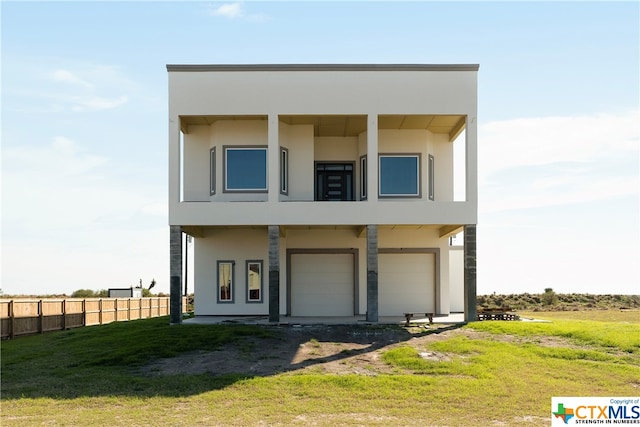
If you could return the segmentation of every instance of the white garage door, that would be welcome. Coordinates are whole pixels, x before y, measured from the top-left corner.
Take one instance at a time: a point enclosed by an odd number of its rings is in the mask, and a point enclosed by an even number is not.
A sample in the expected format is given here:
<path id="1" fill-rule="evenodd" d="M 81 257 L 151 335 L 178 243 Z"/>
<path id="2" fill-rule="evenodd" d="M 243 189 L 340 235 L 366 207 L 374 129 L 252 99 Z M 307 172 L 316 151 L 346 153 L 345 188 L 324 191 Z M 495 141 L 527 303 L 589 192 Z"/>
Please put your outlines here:
<path id="1" fill-rule="evenodd" d="M 410 254 L 404 253 L 398 254 L 380 253 L 379 258 L 379 282 L 378 286 L 379 298 L 379 316 L 401 316 L 406 312 L 435 312 L 435 255 L 430 253 L 416 254 Z"/>
<path id="2" fill-rule="evenodd" d="M 353 254 L 291 254 L 291 316 L 354 316 L 354 287 Z"/>

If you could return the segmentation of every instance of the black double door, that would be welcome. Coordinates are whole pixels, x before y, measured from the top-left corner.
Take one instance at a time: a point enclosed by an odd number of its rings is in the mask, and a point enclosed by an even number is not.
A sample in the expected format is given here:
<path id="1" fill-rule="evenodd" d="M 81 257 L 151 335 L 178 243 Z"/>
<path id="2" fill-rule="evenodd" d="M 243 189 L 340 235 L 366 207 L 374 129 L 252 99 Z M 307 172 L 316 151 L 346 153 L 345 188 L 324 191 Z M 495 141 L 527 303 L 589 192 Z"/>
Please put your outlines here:
<path id="1" fill-rule="evenodd" d="M 353 181 L 353 171 L 354 167 L 353 163 L 316 163 L 316 184 L 315 201 L 349 201 L 354 200 Z"/>

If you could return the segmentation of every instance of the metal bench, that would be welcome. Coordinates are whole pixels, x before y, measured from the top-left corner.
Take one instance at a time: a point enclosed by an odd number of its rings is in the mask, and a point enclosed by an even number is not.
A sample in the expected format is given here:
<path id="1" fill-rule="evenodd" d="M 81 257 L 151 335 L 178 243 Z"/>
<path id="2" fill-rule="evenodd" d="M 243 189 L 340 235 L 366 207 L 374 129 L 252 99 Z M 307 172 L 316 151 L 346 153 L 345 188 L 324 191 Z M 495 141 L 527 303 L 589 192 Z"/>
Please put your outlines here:
<path id="1" fill-rule="evenodd" d="M 501 320 L 512 321 L 519 320 L 519 316 L 515 313 L 509 312 L 512 311 L 507 309 L 505 310 L 482 310 L 478 311 L 477 316 L 477 321 L 492 320 Z"/>
<path id="2" fill-rule="evenodd" d="M 404 313 L 404 315 L 406 319 L 405 325 L 403 326 L 407 327 L 410 326 L 410 320 L 413 318 L 414 314 L 415 313 Z M 429 312 L 425 313 L 425 315 L 428 319 L 429 320 L 429 324 L 433 324 L 433 319 L 434 313 L 428 313 Z"/>

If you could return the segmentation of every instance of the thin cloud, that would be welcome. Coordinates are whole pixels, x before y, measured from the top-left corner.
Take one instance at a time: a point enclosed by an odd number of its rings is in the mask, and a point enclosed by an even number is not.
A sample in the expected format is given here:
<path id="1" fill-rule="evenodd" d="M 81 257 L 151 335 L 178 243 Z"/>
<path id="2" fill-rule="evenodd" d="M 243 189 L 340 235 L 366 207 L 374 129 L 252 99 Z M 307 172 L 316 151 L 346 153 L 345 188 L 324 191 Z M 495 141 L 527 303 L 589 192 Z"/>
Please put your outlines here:
<path id="1" fill-rule="evenodd" d="M 139 181 L 132 188 L 130 180 L 124 177 L 129 171 L 125 161 L 121 159 L 115 161 L 98 154 L 65 136 L 57 136 L 46 144 L 36 145 L 20 145 L 3 148 L 3 166 L 2 170 L 3 196 L 14 203 L 7 203 L 2 217 L 12 226 L 6 238 L 22 237 L 31 239 L 48 235 L 56 237 L 72 228 L 79 239 L 83 240 L 82 233 L 110 232 L 115 228 L 125 229 L 139 227 L 141 222 L 147 225 L 160 214 L 159 206 L 165 199 L 162 183 L 146 185 Z M 46 215 L 41 214 L 44 207 Z"/>
<path id="2" fill-rule="evenodd" d="M 76 105 L 71 109 L 76 112 L 97 111 L 106 110 L 116 108 L 128 102 L 128 96 L 121 96 L 117 98 L 94 97 L 77 99 Z"/>
<path id="3" fill-rule="evenodd" d="M 138 85 L 129 79 L 118 66 L 69 61 L 53 65 L 50 69 L 43 72 L 29 60 L 18 61 L 19 67 L 14 72 L 14 84 L 5 91 L 4 110 L 33 113 L 93 112 L 118 108 L 129 102 L 132 94 L 136 94 L 139 90 Z"/>
<path id="4" fill-rule="evenodd" d="M 130 286 L 122 278 L 129 278 L 135 284 L 141 276 L 147 280 L 156 277 L 159 286 L 166 286 L 158 272 L 164 272 L 158 265 L 166 262 L 162 243 L 168 239 L 166 223 L 166 196 L 163 183 L 148 185 L 122 177 L 129 167 L 124 158 L 112 160 L 91 150 L 86 144 L 62 135 L 37 144 L 22 144 L 3 147 L 3 165 L 2 169 L 3 199 L 10 201 L 3 205 L 3 221 L 5 225 L 2 244 L 3 258 L 2 284 L 5 292 L 20 293 L 27 287 L 37 292 L 48 293 L 46 289 L 39 290 L 39 283 L 46 283 L 49 288 L 71 292 L 79 287 L 76 283 L 90 281 L 95 288 Z M 128 260 L 114 273 L 109 267 L 122 258 Z M 36 270 L 28 264 L 34 259 L 41 260 Z M 86 271 L 77 270 L 80 264 Z M 87 275 L 79 279 L 78 274 Z"/>
<path id="5" fill-rule="evenodd" d="M 35 106 L 31 105 L 23 108 L 14 108 L 11 110 L 26 113 L 64 113 L 69 111 L 76 112 L 93 112 L 107 110 L 117 108 L 127 103 L 130 98 L 126 95 L 122 95 L 118 97 L 110 97 L 96 96 L 89 94 L 76 95 L 68 93 L 50 92 L 52 93 L 44 92 L 34 91 L 23 95 L 36 99 L 46 99 L 54 102 L 48 104 L 43 102 Z"/>
<path id="6" fill-rule="evenodd" d="M 85 80 L 81 78 L 75 74 L 67 70 L 61 69 L 52 72 L 52 77 L 54 81 L 59 82 L 68 83 L 90 89 L 94 88 L 94 85 Z"/>
<path id="7" fill-rule="evenodd" d="M 625 114 L 570 117 L 528 118 L 488 123 L 479 129 L 479 172 L 480 212 L 484 213 L 573 204 L 622 197 L 637 197 L 639 188 L 638 167 L 639 111 Z"/>
<path id="8" fill-rule="evenodd" d="M 638 150 L 640 111 L 633 111 L 625 114 L 566 117 L 527 118 L 487 123 L 479 129 L 479 148 L 482 158 L 479 162 L 483 178 L 497 171 L 525 166 L 551 164 L 565 161 L 570 162 L 580 161 L 587 162 L 618 154 L 627 155 Z"/>
<path id="9" fill-rule="evenodd" d="M 229 3 L 223 4 L 210 11 L 211 16 L 219 16 L 224 17 L 230 19 L 240 18 L 240 17 L 244 16 L 243 8 L 241 3 L 238 2 L 234 3 Z"/>
<path id="10" fill-rule="evenodd" d="M 251 22 L 264 22 L 268 20 L 268 16 L 261 13 L 256 13 L 246 14 L 243 3 L 239 2 L 235 2 L 233 3 L 226 3 L 209 10 L 208 14 L 212 16 L 223 17 L 231 20 L 240 19 Z"/>
<path id="11" fill-rule="evenodd" d="M 498 185 L 485 188 L 479 201 L 479 210 L 482 214 L 509 211 L 575 204 L 598 201 L 620 197 L 631 197 L 638 194 L 639 183 L 637 178 L 616 176 L 597 179 L 590 179 L 586 176 L 572 178 L 567 182 L 562 182 L 562 177 L 558 177 L 559 182 L 552 188 L 541 189 L 536 187 L 536 180 L 529 186 L 523 186 L 516 189 Z"/>
<path id="12" fill-rule="evenodd" d="M 91 154 L 84 148 L 69 138 L 62 136 L 55 136 L 49 144 L 40 146 L 28 146 L 24 145 L 3 147 L 4 170 L 7 174 L 32 172 L 36 176 L 47 176 L 49 181 L 56 176 L 75 176 L 82 175 L 108 162 L 106 157 Z"/>

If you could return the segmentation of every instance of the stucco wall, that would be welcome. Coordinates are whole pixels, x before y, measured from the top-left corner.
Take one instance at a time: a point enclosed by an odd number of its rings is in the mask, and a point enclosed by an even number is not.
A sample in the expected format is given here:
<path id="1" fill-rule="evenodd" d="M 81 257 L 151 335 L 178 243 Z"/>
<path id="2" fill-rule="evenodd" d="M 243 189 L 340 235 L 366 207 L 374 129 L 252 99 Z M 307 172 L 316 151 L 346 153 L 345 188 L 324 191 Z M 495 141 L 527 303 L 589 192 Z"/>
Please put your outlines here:
<path id="1" fill-rule="evenodd" d="M 435 165 L 435 201 L 454 201 L 454 173 L 453 142 L 449 142 L 448 136 L 440 134 L 431 134 L 431 153 L 434 157 Z"/>
<path id="2" fill-rule="evenodd" d="M 258 193 L 242 194 L 224 193 L 224 146 L 267 145 L 267 121 L 221 120 L 210 126 L 191 126 L 188 134 L 184 135 L 184 157 L 183 172 L 185 201 L 266 201 L 267 195 Z M 360 137 L 313 137 L 313 127 L 309 125 L 289 125 L 280 122 L 278 136 L 279 146 L 288 149 L 289 187 L 288 195 L 281 195 L 280 201 L 312 201 L 314 197 L 314 163 L 323 161 L 354 162 L 354 190 L 359 196 L 360 188 L 360 157 L 366 154 L 366 132 Z M 453 147 L 445 135 L 434 134 L 425 130 L 379 130 L 379 154 L 408 153 L 420 155 L 421 195 L 423 200 L 428 199 L 428 155 L 433 155 L 435 159 L 435 201 L 453 201 Z M 216 147 L 216 194 L 209 197 L 209 149 Z M 281 168 L 279 164 L 267 167 Z M 368 191 L 376 186 L 368 185 Z"/>
<path id="3" fill-rule="evenodd" d="M 209 170 L 210 130 L 209 126 L 192 126 L 189 134 L 183 135 L 183 164 L 182 168 L 183 180 L 183 200 L 188 201 L 209 201 L 210 196 L 209 179 Z"/>
<path id="4" fill-rule="evenodd" d="M 195 292 L 197 296 L 195 309 L 196 315 L 268 315 L 268 239 L 266 229 L 207 229 L 204 238 L 196 238 L 194 242 L 194 263 L 197 267 L 194 273 Z M 286 249 L 335 249 L 354 248 L 358 250 L 358 314 L 366 314 L 366 236 L 357 236 L 355 228 L 321 229 L 303 229 L 291 228 L 286 230 L 286 236 L 280 238 L 280 314 L 286 314 Z M 419 229 L 413 228 L 379 229 L 379 247 L 387 249 L 412 248 L 440 248 L 440 278 L 438 292 L 439 298 L 436 302 L 437 312 L 444 314 L 449 313 L 449 260 L 447 239 L 440 239 L 436 229 L 429 228 Z M 217 264 L 219 260 L 235 261 L 235 288 L 234 303 L 217 303 Z M 246 260 L 263 260 L 263 303 L 247 303 L 245 295 L 246 289 Z"/>
<path id="5" fill-rule="evenodd" d="M 449 262 L 450 266 L 449 277 L 450 299 L 450 308 L 451 312 L 464 312 L 464 253 L 462 245 L 449 248 Z"/>
<path id="6" fill-rule="evenodd" d="M 195 238 L 194 243 L 194 284 L 196 297 L 195 302 L 195 315 L 235 315 L 240 314 L 263 315 L 268 314 L 268 239 L 266 230 L 236 230 L 208 229 L 204 238 Z M 234 303 L 217 303 L 217 260 L 235 261 L 235 282 Z M 247 303 L 245 295 L 246 289 L 246 260 L 263 260 L 263 294 L 262 303 Z"/>
<path id="7" fill-rule="evenodd" d="M 263 114 L 267 113 L 302 114 L 360 114 L 371 111 L 378 111 L 382 114 L 409 114 L 417 112 L 444 114 L 458 114 L 462 112 L 474 112 L 476 108 L 477 81 L 477 70 L 463 71 L 387 71 L 365 72 L 342 71 L 270 72 L 169 72 L 169 94 L 170 116 L 177 112 L 188 115 L 211 114 Z"/>
<path id="8" fill-rule="evenodd" d="M 477 66 L 427 67 L 398 71 L 373 67 L 360 71 L 339 69 L 294 71 L 275 68 L 267 70 L 223 70 L 205 67 L 193 72 L 178 71 L 174 68 L 169 68 L 169 222 L 174 225 L 187 224 L 191 225 L 297 223 L 300 217 L 306 217 L 309 224 L 332 224 L 439 223 L 474 224 L 477 220 Z M 421 206 L 414 200 L 378 200 L 369 190 L 368 206 L 351 206 L 347 203 L 332 207 L 331 216 L 324 211 L 326 207 L 313 207 L 312 213 L 306 203 L 296 205 L 296 201 L 313 200 L 309 191 L 314 173 L 304 166 L 314 155 L 309 152 L 308 134 L 300 142 L 290 134 L 287 142 L 290 156 L 290 195 L 279 195 L 277 148 L 286 141 L 279 141 L 278 116 L 283 115 L 366 115 L 369 126 L 377 127 L 377 116 L 394 114 L 402 115 L 425 114 L 467 116 L 466 137 L 466 202 L 451 204 L 453 183 L 450 161 L 451 143 L 439 144 L 438 137 L 427 142 L 427 149 L 421 159 L 423 173 L 431 151 L 436 161 L 436 210 L 430 201 Z M 180 139 L 181 115 L 209 116 L 214 115 L 260 115 L 269 119 L 258 121 L 259 131 L 251 135 L 246 134 L 247 122 L 217 122 L 212 132 L 216 147 L 217 178 L 218 190 L 212 201 L 269 201 L 258 208 L 250 204 L 235 204 L 231 206 L 215 206 L 205 203 L 187 203 L 191 200 L 199 202 L 203 194 L 208 193 L 208 168 L 200 169 L 209 159 L 196 153 L 204 152 L 200 143 L 194 143 L 185 154 L 185 159 L 197 157 L 198 170 L 186 173 L 183 184 L 180 178 L 181 171 L 194 167 L 190 162 L 181 170 Z M 270 145 L 269 194 L 232 194 L 221 191 L 222 184 L 223 144 Z M 356 163 L 355 179 L 359 180 L 359 157 L 377 145 L 379 152 L 389 151 L 383 136 L 378 143 L 377 135 L 360 135 L 353 159 Z M 375 181 L 377 160 L 369 158 L 369 181 Z M 422 194 L 427 195 L 427 174 L 422 173 Z M 185 137 L 185 148 L 191 138 L 188 133 Z M 296 144 L 301 144 L 302 150 L 294 150 Z M 279 204 L 280 199 L 292 202 Z"/>
<path id="9" fill-rule="evenodd" d="M 313 201 L 314 172 L 313 168 L 314 150 L 313 125 L 296 125 L 292 126 L 282 122 L 279 122 L 279 145 L 288 149 L 288 167 L 289 173 L 288 188 L 289 186 L 288 196 L 280 195 L 280 200 L 295 201 Z"/>

